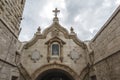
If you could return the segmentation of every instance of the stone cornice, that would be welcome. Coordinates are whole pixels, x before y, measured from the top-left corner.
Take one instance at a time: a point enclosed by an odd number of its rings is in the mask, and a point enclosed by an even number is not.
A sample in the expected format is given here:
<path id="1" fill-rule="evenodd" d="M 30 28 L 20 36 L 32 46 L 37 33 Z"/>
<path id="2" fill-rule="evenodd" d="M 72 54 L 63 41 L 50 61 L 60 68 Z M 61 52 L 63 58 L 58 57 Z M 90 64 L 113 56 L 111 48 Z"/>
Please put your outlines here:
<path id="1" fill-rule="evenodd" d="M 69 35 L 69 38 L 73 40 L 73 41 L 84 49 L 88 48 L 87 47 L 85 43 L 78 39 L 79 38 L 75 35 Z"/>
<path id="2" fill-rule="evenodd" d="M 36 43 L 38 39 L 42 38 L 44 36 L 40 35 L 42 36 L 38 35 L 34 35 L 34 37 L 22 47 L 26 49 Z"/>
<path id="3" fill-rule="evenodd" d="M 85 49 L 86 48 L 87 48 L 85 44 L 83 43 L 85 42 L 83 42 L 77 38 L 76 34 L 72 35 L 68 33 L 69 32 L 58 23 L 54 22 L 51 26 L 45 29 L 42 34 L 40 34 L 36 33 L 32 39 L 24 45 L 24 48 L 27 48 L 31 46 L 35 43 L 36 43 L 38 39 L 45 39 L 48 33 L 52 31 L 53 29 L 54 28 L 55 28 L 62 32 L 64 35 L 66 39 L 72 39 L 74 42 L 80 46 Z"/>
<path id="4" fill-rule="evenodd" d="M 51 44 L 51 43 L 56 41 L 57 42 L 61 44 L 61 45 L 66 44 L 64 41 L 57 37 L 53 37 L 53 38 L 49 40 L 44 44 Z"/>
<path id="5" fill-rule="evenodd" d="M 43 35 L 46 37 L 49 32 L 53 30 L 53 28 L 56 28 L 64 34 L 65 38 L 69 38 L 68 34 L 69 36 L 69 32 L 66 30 L 68 29 L 66 29 L 59 24 L 60 23 L 54 22 L 53 23 L 50 27 L 46 28 L 43 32 Z"/>

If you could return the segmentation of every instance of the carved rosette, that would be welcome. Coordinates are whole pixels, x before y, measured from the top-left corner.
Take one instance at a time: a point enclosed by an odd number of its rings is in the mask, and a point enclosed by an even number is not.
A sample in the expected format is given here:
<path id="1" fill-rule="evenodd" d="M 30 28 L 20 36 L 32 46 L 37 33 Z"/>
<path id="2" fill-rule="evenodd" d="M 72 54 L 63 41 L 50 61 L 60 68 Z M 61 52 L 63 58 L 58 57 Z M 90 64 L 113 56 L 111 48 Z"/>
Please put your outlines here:
<path id="1" fill-rule="evenodd" d="M 36 50 L 32 52 L 30 56 L 31 60 L 35 63 L 43 57 L 40 53 L 40 52 Z"/>
<path id="2" fill-rule="evenodd" d="M 75 47 L 72 51 L 71 50 L 69 55 L 68 53 L 68 55 L 76 64 L 77 60 L 79 60 L 82 55 L 80 54 L 79 50 Z"/>

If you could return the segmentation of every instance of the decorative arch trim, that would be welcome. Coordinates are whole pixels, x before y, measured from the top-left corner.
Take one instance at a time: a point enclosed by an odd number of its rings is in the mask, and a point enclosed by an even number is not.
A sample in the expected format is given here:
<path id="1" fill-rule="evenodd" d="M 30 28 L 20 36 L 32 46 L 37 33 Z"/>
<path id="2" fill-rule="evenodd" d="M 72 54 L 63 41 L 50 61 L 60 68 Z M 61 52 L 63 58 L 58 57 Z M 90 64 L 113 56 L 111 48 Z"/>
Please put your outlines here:
<path id="1" fill-rule="evenodd" d="M 44 72 L 51 69 L 59 69 L 65 71 L 71 75 L 74 79 L 74 80 L 78 80 L 78 74 L 72 69 L 68 66 L 61 64 L 59 64 L 55 62 L 55 63 L 45 65 L 37 69 L 32 75 L 32 79 L 34 80 L 40 75 Z"/>
<path id="2" fill-rule="evenodd" d="M 53 28 L 56 28 L 64 34 L 65 38 L 67 38 L 68 40 L 69 36 L 69 32 L 67 31 L 68 30 L 63 27 L 58 23 L 54 22 L 51 26 L 47 28 L 43 31 L 43 35 L 46 37 L 49 32 L 53 30 Z"/>
<path id="3" fill-rule="evenodd" d="M 87 48 L 85 44 L 83 44 L 85 43 L 80 40 L 79 41 L 78 37 L 75 35 L 68 34 L 70 33 L 58 23 L 53 23 L 52 25 L 44 30 L 42 34 L 41 34 L 37 32 L 35 34 L 33 38 L 24 45 L 25 50 L 26 49 L 34 44 L 39 40 L 37 39 L 45 39 L 48 33 L 54 29 L 52 28 L 55 28 L 62 32 L 64 35 L 66 39 L 71 39 L 77 44 L 83 48 L 86 49 Z"/>
<path id="4" fill-rule="evenodd" d="M 56 41 L 57 42 L 61 44 L 62 45 L 66 44 L 64 41 L 57 37 L 53 37 L 53 38 L 49 40 L 44 44 L 48 44 L 47 45 L 52 43 Z"/>
<path id="5" fill-rule="evenodd" d="M 64 41 L 57 37 L 53 37 L 53 38 L 49 40 L 45 43 L 47 46 L 47 54 L 48 52 L 47 57 L 48 63 L 50 61 L 51 55 L 50 57 L 51 51 L 51 46 L 53 42 L 57 42 L 61 45 L 59 47 L 60 51 L 58 52 L 60 52 L 59 57 L 59 59 L 62 63 L 63 59 L 63 45 L 66 44 Z"/>
<path id="6" fill-rule="evenodd" d="M 89 66 L 87 65 L 82 71 L 79 76 L 80 80 L 84 80 L 86 77 L 87 76 L 89 78 L 87 75 L 89 74 Z"/>

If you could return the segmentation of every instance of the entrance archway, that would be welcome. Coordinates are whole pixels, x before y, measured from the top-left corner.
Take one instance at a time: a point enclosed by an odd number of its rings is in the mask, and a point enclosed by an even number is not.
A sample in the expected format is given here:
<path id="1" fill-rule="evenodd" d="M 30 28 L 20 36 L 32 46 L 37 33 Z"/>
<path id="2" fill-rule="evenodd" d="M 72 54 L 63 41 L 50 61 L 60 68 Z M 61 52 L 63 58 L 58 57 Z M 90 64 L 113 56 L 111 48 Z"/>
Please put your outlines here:
<path id="1" fill-rule="evenodd" d="M 35 80 L 41 80 L 45 77 L 47 77 L 47 75 L 53 76 L 56 77 L 64 77 L 62 78 L 66 80 L 65 78 L 67 78 L 67 80 L 80 80 L 79 79 L 79 77 L 77 73 L 72 69 L 68 66 L 67 65 L 59 64 L 55 62 L 56 63 L 51 63 L 43 66 L 37 69 L 31 76 L 32 79 Z M 60 74 L 61 74 L 60 76 L 56 76 Z"/>
<path id="2" fill-rule="evenodd" d="M 65 71 L 57 69 L 50 69 L 52 70 L 48 70 L 44 72 L 35 79 L 37 80 L 74 80 L 70 74 L 69 74 Z"/>

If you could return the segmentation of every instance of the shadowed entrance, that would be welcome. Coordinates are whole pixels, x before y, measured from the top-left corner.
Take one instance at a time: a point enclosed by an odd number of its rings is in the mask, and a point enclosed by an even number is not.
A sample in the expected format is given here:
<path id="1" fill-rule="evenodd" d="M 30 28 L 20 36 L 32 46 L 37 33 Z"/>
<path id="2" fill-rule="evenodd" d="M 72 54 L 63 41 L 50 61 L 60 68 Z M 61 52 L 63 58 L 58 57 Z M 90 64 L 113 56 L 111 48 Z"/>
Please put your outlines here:
<path id="1" fill-rule="evenodd" d="M 44 72 L 40 75 L 38 76 L 36 80 L 74 80 L 71 75 L 70 75 L 66 72 L 62 70 L 54 69 L 50 70 L 48 70 Z"/>

